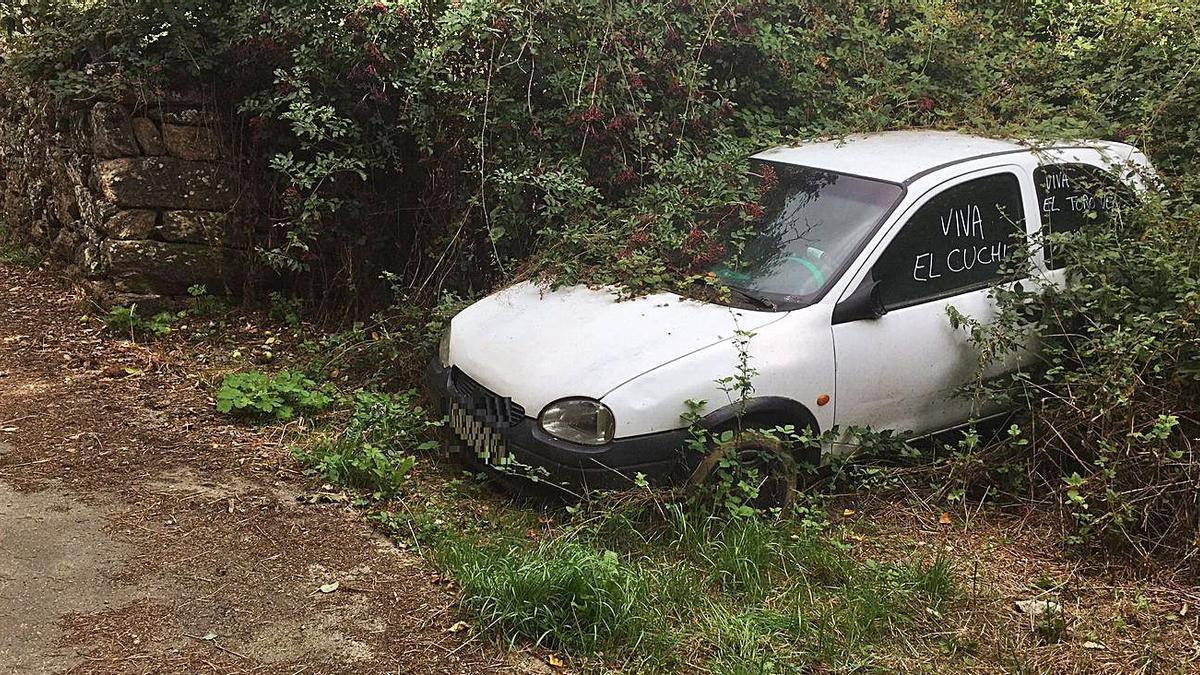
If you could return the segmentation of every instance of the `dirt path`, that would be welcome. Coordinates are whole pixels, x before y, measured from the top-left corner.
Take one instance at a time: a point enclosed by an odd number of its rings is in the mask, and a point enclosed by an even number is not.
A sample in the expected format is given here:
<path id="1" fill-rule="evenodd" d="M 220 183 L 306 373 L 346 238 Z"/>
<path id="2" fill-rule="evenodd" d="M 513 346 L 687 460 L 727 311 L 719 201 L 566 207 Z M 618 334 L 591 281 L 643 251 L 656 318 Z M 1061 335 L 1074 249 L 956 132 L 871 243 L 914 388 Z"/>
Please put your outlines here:
<path id="1" fill-rule="evenodd" d="M 81 321 L 82 306 L 70 290 L 41 273 L 0 266 L 0 672 L 498 672 L 528 666 L 518 658 L 446 630 L 454 621 L 451 593 L 421 559 L 390 544 L 353 513 L 333 504 L 307 504 L 298 499 L 304 485 L 285 447 L 268 433 L 230 425 L 212 412 L 208 386 L 199 380 L 193 353 L 102 338 L 94 321 Z M 337 591 L 321 594 L 320 586 L 337 580 Z"/>

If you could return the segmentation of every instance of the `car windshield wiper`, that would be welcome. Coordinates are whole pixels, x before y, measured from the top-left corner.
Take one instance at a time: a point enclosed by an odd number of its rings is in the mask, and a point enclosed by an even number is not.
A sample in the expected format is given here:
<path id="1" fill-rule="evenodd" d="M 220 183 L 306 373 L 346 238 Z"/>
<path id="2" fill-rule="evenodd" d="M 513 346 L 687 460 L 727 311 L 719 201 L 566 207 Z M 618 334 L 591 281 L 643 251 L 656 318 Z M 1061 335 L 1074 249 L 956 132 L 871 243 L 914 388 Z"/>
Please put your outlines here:
<path id="1" fill-rule="evenodd" d="M 764 296 L 760 295 L 739 287 L 733 286 L 727 286 L 731 291 L 755 306 L 772 311 L 777 311 L 777 305 L 772 301 Z"/>

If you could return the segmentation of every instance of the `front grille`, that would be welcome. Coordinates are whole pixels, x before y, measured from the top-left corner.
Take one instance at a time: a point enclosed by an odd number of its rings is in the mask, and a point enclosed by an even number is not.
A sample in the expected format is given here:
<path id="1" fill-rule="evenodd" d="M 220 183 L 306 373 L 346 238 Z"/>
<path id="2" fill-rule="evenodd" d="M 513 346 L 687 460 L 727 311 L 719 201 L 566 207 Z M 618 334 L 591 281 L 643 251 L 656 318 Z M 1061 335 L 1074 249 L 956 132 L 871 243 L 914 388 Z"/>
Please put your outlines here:
<path id="1" fill-rule="evenodd" d="M 456 367 L 451 372 L 452 395 L 458 404 L 482 422 L 499 427 L 515 426 L 525 418 L 525 411 L 523 407 L 515 403 L 509 398 L 498 395 L 479 384 Z"/>

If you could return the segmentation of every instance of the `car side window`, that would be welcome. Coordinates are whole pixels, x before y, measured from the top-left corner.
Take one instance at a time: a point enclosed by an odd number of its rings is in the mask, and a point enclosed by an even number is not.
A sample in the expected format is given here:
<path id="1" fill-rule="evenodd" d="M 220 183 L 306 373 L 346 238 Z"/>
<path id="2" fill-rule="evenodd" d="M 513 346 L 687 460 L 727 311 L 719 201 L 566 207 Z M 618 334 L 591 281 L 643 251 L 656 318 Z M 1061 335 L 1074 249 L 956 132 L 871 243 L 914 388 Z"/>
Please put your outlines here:
<path id="1" fill-rule="evenodd" d="M 1023 243 L 1025 235 L 1024 214 L 1018 177 L 1012 173 L 1000 173 L 975 179 L 947 188 L 925 203 L 907 221 L 873 268 L 883 307 L 894 309 L 949 296 L 988 286 L 1000 277 L 1001 265 L 1014 245 Z"/>
<path id="2" fill-rule="evenodd" d="M 1119 214 L 1120 210 L 1132 204 L 1135 198 L 1131 189 L 1111 173 L 1095 166 L 1083 164 L 1052 164 L 1037 167 L 1033 173 L 1042 220 L 1043 235 L 1051 235 L 1077 232 L 1086 223 L 1106 224 Z M 1052 236 L 1045 238 L 1043 251 L 1047 269 L 1061 269 L 1066 264 L 1060 252 L 1055 250 L 1057 243 Z"/>

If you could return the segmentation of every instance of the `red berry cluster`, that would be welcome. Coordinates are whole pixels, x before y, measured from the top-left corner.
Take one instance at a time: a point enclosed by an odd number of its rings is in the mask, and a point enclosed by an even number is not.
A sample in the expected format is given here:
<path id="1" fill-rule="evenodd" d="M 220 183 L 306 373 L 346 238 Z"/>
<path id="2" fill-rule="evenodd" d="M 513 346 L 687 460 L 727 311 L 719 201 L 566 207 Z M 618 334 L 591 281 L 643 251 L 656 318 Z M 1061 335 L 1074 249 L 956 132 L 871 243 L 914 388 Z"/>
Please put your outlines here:
<path id="1" fill-rule="evenodd" d="M 641 177 L 631 166 L 624 166 L 623 168 L 613 179 L 614 184 L 619 185 L 627 185 L 636 181 Z"/>
<path id="2" fill-rule="evenodd" d="M 759 193 L 760 197 L 765 196 L 775 190 L 779 182 L 779 177 L 775 170 L 769 165 L 764 165 L 761 171 L 761 176 L 759 180 Z"/>
<path id="3" fill-rule="evenodd" d="M 279 64 L 285 61 L 289 54 L 287 48 L 273 37 L 256 36 L 245 39 L 234 51 L 235 59 L 242 63 L 257 63 L 269 65 Z"/>
<path id="4" fill-rule="evenodd" d="M 588 124 L 598 122 L 604 119 L 604 115 L 597 105 L 591 104 L 587 109 L 579 118 L 583 123 Z"/>
<path id="5" fill-rule="evenodd" d="M 664 39 L 663 43 L 666 48 L 675 51 L 683 50 L 684 44 L 678 32 L 672 27 L 668 27 L 664 35 Z"/>
<path id="6" fill-rule="evenodd" d="M 681 250 L 691 271 L 703 270 L 710 267 L 724 258 L 727 252 L 725 245 L 698 228 L 693 227 L 685 238 Z"/>
<path id="7" fill-rule="evenodd" d="M 248 136 L 251 143 L 256 145 L 262 142 L 263 138 L 267 132 L 268 124 L 265 118 L 256 115 L 247 120 Z"/>

